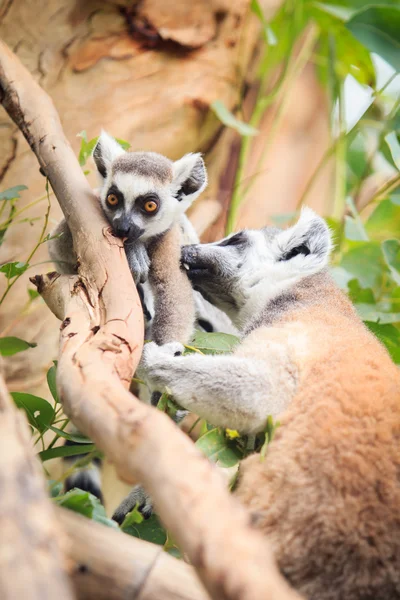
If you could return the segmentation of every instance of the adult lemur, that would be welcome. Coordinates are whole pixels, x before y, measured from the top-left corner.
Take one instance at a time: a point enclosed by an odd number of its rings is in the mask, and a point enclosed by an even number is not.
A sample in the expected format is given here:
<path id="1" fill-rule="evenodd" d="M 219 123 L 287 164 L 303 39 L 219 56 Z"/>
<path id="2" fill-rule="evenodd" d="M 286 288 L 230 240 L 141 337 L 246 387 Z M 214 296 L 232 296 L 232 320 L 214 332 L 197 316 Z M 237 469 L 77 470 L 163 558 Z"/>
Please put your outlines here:
<path id="1" fill-rule="evenodd" d="M 197 355 L 177 356 L 183 349 L 178 343 L 159 347 L 153 343 L 146 345 L 141 363 L 142 373 L 159 391 L 168 388 L 180 404 L 216 425 L 250 433 L 263 431 L 268 415 L 278 416 L 281 424 L 263 462 L 256 453 L 242 462 L 235 495 L 253 512 L 256 525 L 270 538 L 279 566 L 292 585 L 309 600 L 392 600 L 400 598 L 400 375 L 385 349 L 363 325 L 349 301 L 333 282 L 326 268 L 331 245 L 330 234 L 323 220 L 309 210 L 303 210 L 299 223 L 285 231 L 269 227 L 258 231 L 241 231 L 218 243 L 184 246 L 181 256 L 193 285 L 211 302 L 226 312 L 243 334 L 242 342 L 231 355 L 207 356 Z"/>
<path id="2" fill-rule="evenodd" d="M 177 339 L 183 343 L 188 342 L 193 332 L 196 318 L 198 327 L 208 330 L 215 329 L 229 331 L 233 328 L 225 314 L 203 300 L 200 294 L 193 291 L 187 276 L 180 266 L 180 250 L 182 243 L 198 242 L 197 235 L 184 213 L 207 185 L 207 175 L 205 166 L 200 154 L 188 154 L 174 162 L 159 154 L 151 152 L 126 152 L 115 139 L 102 132 L 92 154 L 101 180 L 99 198 L 103 211 L 116 235 L 124 239 L 124 246 L 132 274 L 137 283 L 143 306 L 146 323 L 145 337 L 161 344 Z M 78 259 L 74 253 L 71 234 L 64 219 L 53 232 L 55 236 L 49 244 L 50 255 L 62 273 L 76 273 Z M 66 490 L 76 486 L 90 491 L 101 498 L 100 475 L 96 468 L 88 468 L 72 474 L 66 481 Z M 183 314 L 173 308 L 176 304 L 185 306 Z"/>

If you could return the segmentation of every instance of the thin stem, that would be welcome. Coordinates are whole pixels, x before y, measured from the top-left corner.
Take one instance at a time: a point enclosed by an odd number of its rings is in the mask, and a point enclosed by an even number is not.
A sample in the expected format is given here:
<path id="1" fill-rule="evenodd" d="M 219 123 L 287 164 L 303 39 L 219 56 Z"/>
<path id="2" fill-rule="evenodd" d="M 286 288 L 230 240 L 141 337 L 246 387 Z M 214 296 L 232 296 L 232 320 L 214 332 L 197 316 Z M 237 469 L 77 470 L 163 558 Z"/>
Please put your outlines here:
<path id="1" fill-rule="evenodd" d="M 61 437 L 63 437 L 58 434 L 57 433 L 49 444 L 47 448 L 48 449 L 54 448 L 53 447 L 54 445 Z M 69 422 L 69 421 L 68 417 L 63 424 L 58 428 L 63 431 L 64 431 Z"/>
<path id="2" fill-rule="evenodd" d="M 288 93 L 294 82 L 301 74 L 307 63 L 312 52 L 318 33 L 317 27 L 311 26 L 305 37 L 303 45 L 291 68 L 289 69 L 285 83 L 284 90 L 285 95 L 280 103 L 265 145 L 256 165 L 256 169 L 259 170 L 275 140 L 276 135 L 280 127 L 288 105 L 291 99 Z M 248 194 L 255 182 L 253 178 L 243 193 L 243 198 Z"/>
<path id="3" fill-rule="evenodd" d="M 355 133 L 361 122 L 365 125 L 372 127 L 376 126 L 375 122 L 370 122 L 364 119 L 363 120 L 363 114 L 360 118 L 347 133 L 343 133 L 337 137 L 324 153 L 316 168 L 308 181 L 305 189 L 296 206 L 296 211 L 300 210 L 301 206 L 305 203 L 307 197 L 315 183 L 322 170 L 335 151 L 337 146 L 341 141 L 344 136 L 348 140 Z M 394 78 L 393 74 L 378 91 L 376 91 L 374 95 L 376 100 L 384 91 Z M 400 97 L 395 103 L 390 112 L 387 118 L 387 121 L 394 116 L 400 105 Z M 370 107 L 368 107 L 364 114 L 368 111 Z M 396 77 L 397 73 L 394 74 Z"/>
<path id="4" fill-rule="evenodd" d="M 12 221 L 18 216 L 30 208 L 36 205 L 41 202 L 47 198 L 48 198 L 49 194 L 47 192 L 47 194 L 33 201 L 14 213 L 11 217 L 4 222 L 0 224 L 0 229 L 3 229 L 9 226 Z M 0 210 L 0 215 L 4 211 Z"/>
<path id="5" fill-rule="evenodd" d="M 254 127 L 258 126 L 265 111 L 268 107 L 284 90 L 286 95 L 280 104 L 272 127 L 262 153 L 256 165 L 256 171 L 260 171 L 260 167 L 273 142 L 288 104 L 288 91 L 296 78 L 302 71 L 312 52 L 317 33 L 316 28 L 312 27 L 307 33 L 302 47 L 292 66 L 290 63 L 291 54 L 287 59 L 282 73 L 273 89 L 267 97 L 263 97 L 264 89 L 264 82 L 261 83 L 254 110 L 249 123 Z M 227 218 L 226 231 L 227 235 L 234 230 L 240 205 L 254 184 L 256 177 L 252 177 L 246 188 L 242 192 L 242 188 L 244 181 L 244 172 L 252 142 L 251 138 L 248 136 L 243 138 L 239 155 L 238 163 L 232 197 Z"/>
<path id="6" fill-rule="evenodd" d="M 47 180 L 46 184 L 46 188 L 48 204 L 44 219 L 44 222 L 39 239 L 37 243 L 25 262 L 27 265 L 43 242 L 47 228 L 48 224 L 50 209 L 51 207 L 48 182 Z M 0 299 L 0 305 L 1 305 L 11 289 L 16 282 L 21 276 L 21 274 L 14 277 L 13 281 L 8 280 L 6 289 L 1 298 Z"/>
<path id="7" fill-rule="evenodd" d="M 337 85 L 338 90 L 339 134 L 340 141 L 336 144 L 335 159 L 335 193 L 333 209 L 333 217 L 338 220 L 342 218 L 344 213 L 346 201 L 346 152 L 347 148 L 345 132 L 345 117 L 343 91 L 343 82 L 338 80 Z"/>

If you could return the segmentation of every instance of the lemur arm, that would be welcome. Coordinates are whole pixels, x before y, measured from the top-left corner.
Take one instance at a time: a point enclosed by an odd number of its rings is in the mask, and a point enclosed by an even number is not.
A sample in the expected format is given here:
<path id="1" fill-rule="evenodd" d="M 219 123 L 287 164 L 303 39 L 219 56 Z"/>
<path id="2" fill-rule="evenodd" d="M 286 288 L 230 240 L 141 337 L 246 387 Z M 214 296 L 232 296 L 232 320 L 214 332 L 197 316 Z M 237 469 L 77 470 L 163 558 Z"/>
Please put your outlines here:
<path id="1" fill-rule="evenodd" d="M 149 278 L 154 296 L 154 316 L 151 333 L 152 340 L 160 345 L 177 340 L 182 343 L 187 343 L 193 334 L 195 317 L 195 307 L 192 287 L 186 273 L 181 267 L 180 263 L 181 255 L 181 241 L 180 224 L 175 224 L 172 228 L 150 243 L 148 248 L 150 260 Z"/>
<path id="2" fill-rule="evenodd" d="M 296 372 L 288 357 L 285 347 L 278 344 L 269 346 L 268 360 L 261 360 L 235 355 L 227 355 L 207 356 L 196 354 L 184 356 L 174 356 L 182 347 L 178 344 L 174 343 L 159 347 L 152 343 L 145 346 L 141 364 L 141 372 L 156 390 L 168 391 L 181 406 L 197 414 L 215 425 L 238 430 L 243 433 L 254 433 L 264 430 L 268 415 L 275 416 L 285 410 L 292 398 L 296 384 Z"/>
<path id="3" fill-rule="evenodd" d="M 49 254 L 52 260 L 55 264 L 58 272 L 62 274 L 73 274 L 77 272 L 77 257 L 74 251 L 73 246 L 72 234 L 65 219 L 62 219 L 51 233 L 51 238 L 48 244 Z"/>

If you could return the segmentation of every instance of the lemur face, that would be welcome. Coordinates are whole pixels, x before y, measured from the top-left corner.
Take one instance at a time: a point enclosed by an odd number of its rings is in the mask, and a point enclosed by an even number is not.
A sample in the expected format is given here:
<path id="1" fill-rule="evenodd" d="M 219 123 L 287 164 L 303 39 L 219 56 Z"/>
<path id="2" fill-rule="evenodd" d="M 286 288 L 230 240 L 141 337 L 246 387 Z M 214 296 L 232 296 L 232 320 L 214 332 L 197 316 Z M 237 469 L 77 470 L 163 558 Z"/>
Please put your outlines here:
<path id="1" fill-rule="evenodd" d="M 103 131 L 92 154 L 102 180 L 100 198 L 102 208 L 116 235 L 126 239 L 125 245 L 140 240 L 145 241 L 168 230 L 186 210 L 207 184 L 207 176 L 203 160 L 199 154 L 189 154 L 174 163 L 160 154 L 149 152 L 125 152 L 119 144 Z"/>
<path id="2" fill-rule="evenodd" d="M 259 230 L 243 230 L 216 243 L 191 245 L 182 247 L 182 262 L 194 287 L 210 302 L 227 313 L 233 321 L 238 326 L 260 307 L 264 307 L 266 302 L 297 282 L 302 278 L 317 272 L 326 266 L 331 248 L 330 234 L 325 222 L 310 209 L 303 209 L 299 220 L 296 225 L 286 230 L 269 227 Z"/>

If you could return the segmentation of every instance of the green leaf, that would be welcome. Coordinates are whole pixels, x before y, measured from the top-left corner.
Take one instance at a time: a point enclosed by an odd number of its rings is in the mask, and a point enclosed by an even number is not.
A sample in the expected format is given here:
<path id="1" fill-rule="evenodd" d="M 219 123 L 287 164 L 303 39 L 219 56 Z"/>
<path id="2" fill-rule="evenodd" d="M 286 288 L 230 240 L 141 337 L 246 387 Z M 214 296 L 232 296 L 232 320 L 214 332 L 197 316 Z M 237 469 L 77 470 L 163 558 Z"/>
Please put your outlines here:
<path id="1" fill-rule="evenodd" d="M 18 275 L 22 274 L 28 269 L 29 265 L 28 263 L 20 262 L 12 262 L 4 264 L 0 267 L 0 272 L 4 272 L 8 280 Z"/>
<path id="2" fill-rule="evenodd" d="M 239 338 L 233 335 L 224 333 L 219 333 L 215 332 L 211 333 L 196 331 L 196 332 L 190 344 L 191 345 L 205 354 L 215 354 L 232 352 L 235 347 L 239 342 Z"/>
<path id="3" fill-rule="evenodd" d="M 361 287 L 374 289 L 380 287 L 384 272 L 388 270 L 384 261 L 380 244 L 377 242 L 349 242 L 350 248 L 342 258 L 340 266 L 351 275 L 351 279 L 357 278 Z"/>
<path id="4" fill-rule="evenodd" d="M 49 425 L 49 429 L 58 434 L 58 435 L 64 439 L 75 442 L 77 444 L 93 444 L 93 442 L 88 438 L 82 435 L 66 433 L 65 431 L 56 427 L 52 425 Z"/>
<path id="5" fill-rule="evenodd" d="M 345 225 L 344 234 L 346 239 L 354 241 L 367 241 L 368 237 L 366 234 L 365 230 L 360 219 L 356 219 L 352 217 L 345 215 Z"/>
<path id="6" fill-rule="evenodd" d="M 375 304 L 375 298 L 373 292 L 370 288 L 365 288 L 361 287 L 357 279 L 353 279 L 348 282 L 348 290 L 349 296 L 351 300 L 354 304 L 358 303 L 369 304 Z"/>
<path id="7" fill-rule="evenodd" d="M 279 420 L 274 423 L 273 419 L 270 414 L 267 419 L 267 424 L 264 432 L 265 434 L 265 441 L 260 451 L 260 456 L 263 461 L 267 455 L 268 446 L 272 441 L 276 433 L 276 429 L 280 426 Z"/>
<path id="8" fill-rule="evenodd" d="M 137 504 L 132 511 L 127 514 L 124 520 L 120 526 L 121 531 L 126 531 L 129 527 L 142 523 L 144 520 L 144 518 L 138 509 L 138 504 Z"/>
<path id="9" fill-rule="evenodd" d="M 34 348 L 38 345 L 35 343 L 30 343 L 16 337 L 5 337 L 0 339 L 0 355 L 5 356 L 11 356 L 15 354 L 26 350 L 30 348 Z"/>
<path id="10" fill-rule="evenodd" d="M 400 321 L 400 313 L 396 312 L 387 312 L 385 306 L 382 307 L 379 303 L 375 305 L 371 304 L 360 303 L 356 303 L 355 306 L 358 314 L 363 321 L 369 321 L 378 323 L 382 324 L 399 323 Z"/>
<path id="11" fill-rule="evenodd" d="M 375 87 L 376 79 L 375 69 L 369 52 L 346 28 L 343 22 L 343 18 L 326 11 L 326 5 L 322 5 L 318 3 L 311 4 L 310 14 L 311 18 L 317 22 L 321 30 L 321 43 L 319 45 L 319 53 L 324 61 L 331 63 L 331 39 L 334 39 L 334 61 L 333 66 L 337 75 L 344 80 L 347 75 L 351 75 L 362 84 L 366 84 Z"/>
<path id="12" fill-rule="evenodd" d="M 400 8 L 393 6 L 369 6 L 356 13 L 346 24 L 346 26 L 358 40 L 372 52 L 378 54 L 385 60 L 394 67 L 396 71 L 400 71 Z"/>
<path id="13" fill-rule="evenodd" d="M 238 449 L 233 441 L 227 439 L 222 429 L 220 428 L 215 428 L 208 432 L 197 440 L 195 444 L 212 462 L 223 468 L 228 468 L 236 465 L 242 456 Z"/>
<path id="14" fill-rule="evenodd" d="M 97 142 L 99 136 L 94 138 L 89 141 L 87 139 L 87 135 L 85 130 L 83 130 L 76 136 L 81 138 L 81 146 L 79 154 L 78 159 L 80 166 L 84 166 L 87 160 L 91 155 Z"/>
<path id="15" fill-rule="evenodd" d="M 369 164 L 365 141 L 361 133 L 358 133 L 351 142 L 347 150 L 347 164 L 353 174 L 356 181 L 358 181 L 368 175 L 368 168 Z"/>
<path id="16" fill-rule="evenodd" d="M 381 241 L 398 237 L 400 230 L 400 206 L 396 204 L 389 199 L 385 199 L 380 202 L 375 209 L 366 222 L 365 227 L 367 233 L 371 239 Z"/>
<path id="17" fill-rule="evenodd" d="M 56 496 L 54 499 L 55 503 L 60 506 L 78 513 L 88 518 L 118 530 L 116 522 L 108 518 L 107 518 L 104 506 L 100 503 L 99 499 L 92 494 L 76 488 L 75 488 L 60 496 Z"/>
<path id="18" fill-rule="evenodd" d="M 140 523 L 131 523 L 123 529 L 124 532 L 134 537 L 160 545 L 164 545 L 167 539 L 167 535 L 165 530 L 158 519 L 157 515 L 153 514 L 149 519 L 144 520 Z"/>
<path id="19" fill-rule="evenodd" d="M 81 138 L 81 146 L 78 158 L 80 166 L 84 166 L 89 158 L 92 154 L 98 140 L 99 136 L 96 137 L 88 141 L 85 129 L 76 136 Z M 130 147 L 130 143 L 122 139 L 115 138 L 124 150 L 128 150 Z"/>
<path id="20" fill-rule="evenodd" d="M 53 398 L 56 403 L 59 403 L 59 399 L 57 391 L 56 382 L 56 375 L 57 369 L 56 364 L 53 364 L 49 369 L 47 373 L 47 381 L 49 389 Z"/>
<path id="21" fill-rule="evenodd" d="M 377 323 L 367 321 L 365 324 L 376 337 L 384 344 L 391 356 L 393 361 L 397 364 L 400 364 L 400 332 L 394 325 Z"/>
<path id="22" fill-rule="evenodd" d="M 243 136 L 253 136 L 258 134 L 258 130 L 236 118 L 227 108 L 222 101 L 218 100 L 211 104 L 211 108 L 215 114 L 223 124 L 233 129 Z"/>
<path id="23" fill-rule="evenodd" d="M 394 131 L 387 134 L 384 139 L 381 150 L 386 160 L 395 168 L 400 171 L 400 144 L 397 137 L 396 133 Z"/>
<path id="24" fill-rule="evenodd" d="M 115 138 L 116 140 L 124 150 L 130 150 L 128 149 L 132 146 L 131 145 L 129 142 L 119 138 Z"/>
<path id="25" fill-rule="evenodd" d="M 54 498 L 60 495 L 63 489 L 63 483 L 55 480 L 49 479 L 47 481 L 50 497 Z"/>
<path id="26" fill-rule="evenodd" d="M 400 285 L 400 243 L 396 240 L 387 240 L 382 243 L 382 249 L 383 255 L 390 270 L 393 279 L 397 285 Z"/>
<path id="27" fill-rule="evenodd" d="M 1 192 L 0 193 L 0 201 L 3 200 L 11 200 L 15 199 L 20 198 L 20 194 L 19 193 L 20 191 L 28 189 L 28 187 L 24 185 L 18 185 Z"/>
<path id="28" fill-rule="evenodd" d="M 36 299 L 36 298 L 40 296 L 39 292 L 37 290 L 31 289 L 27 289 L 30 301 L 32 301 Z"/>
<path id="29" fill-rule="evenodd" d="M 40 432 L 43 432 L 48 429 L 54 418 L 54 409 L 45 399 L 31 394 L 19 392 L 12 392 L 11 395 L 16 405 L 26 411 L 28 422 Z"/>
<path id="30" fill-rule="evenodd" d="M 42 462 L 56 458 L 65 457 L 87 454 L 97 449 L 94 444 L 88 444 L 83 444 L 71 446 L 61 446 L 41 451 L 38 455 Z"/>
<path id="31" fill-rule="evenodd" d="M 257 0 L 251 0 L 250 6 L 251 10 L 257 17 L 262 23 L 265 23 L 265 19 L 263 11 L 260 4 Z"/>
<path id="32" fill-rule="evenodd" d="M 171 418 L 175 421 L 176 413 L 182 410 L 182 406 L 181 408 L 168 393 L 164 392 L 161 396 L 159 402 L 158 400 L 157 409 L 167 414 Z"/>

